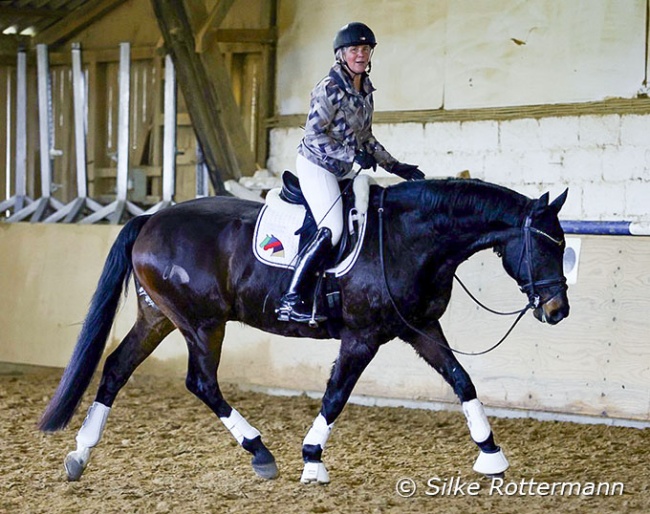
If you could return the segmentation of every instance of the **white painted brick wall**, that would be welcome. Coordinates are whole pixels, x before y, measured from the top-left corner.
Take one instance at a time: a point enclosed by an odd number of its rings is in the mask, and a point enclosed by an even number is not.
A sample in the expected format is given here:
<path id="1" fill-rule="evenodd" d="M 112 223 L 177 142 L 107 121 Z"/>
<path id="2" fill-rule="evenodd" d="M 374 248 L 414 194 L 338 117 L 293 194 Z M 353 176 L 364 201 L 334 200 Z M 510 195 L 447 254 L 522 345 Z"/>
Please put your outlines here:
<path id="1" fill-rule="evenodd" d="M 455 176 L 462 171 L 469 170 L 472 177 L 498 183 L 532 197 L 548 191 L 555 197 L 569 186 L 569 196 L 561 215 L 564 219 L 650 221 L 650 115 L 586 115 L 498 121 L 386 124 L 375 124 L 374 131 L 376 137 L 398 160 L 418 164 L 429 177 Z M 271 133 L 270 156 L 267 165 L 272 172 L 295 167 L 295 150 L 303 131 L 299 129 L 274 129 Z"/>
<path id="2" fill-rule="evenodd" d="M 630 115 L 622 118 L 621 123 L 621 140 L 625 145 L 647 148 L 649 144 L 650 134 L 650 116 Z"/>
<path id="3" fill-rule="evenodd" d="M 541 147 L 540 132 L 540 126 L 538 120 L 534 119 L 519 119 L 499 124 L 499 138 L 500 148 L 504 150 L 520 150 L 531 151 Z"/>
<path id="4" fill-rule="evenodd" d="M 554 149 L 564 149 L 568 147 L 577 147 L 579 139 L 579 118 L 575 117 L 550 117 L 539 119 L 540 141 L 543 148 Z"/>
<path id="5" fill-rule="evenodd" d="M 584 184 L 583 190 L 582 209 L 586 219 L 623 219 L 625 211 L 625 186 L 621 187 L 616 185 L 604 182 Z"/>
<path id="6" fill-rule="evenodd" d="M 627 218 L 630 219 L 649 220 L 650 218 L 648 214 L 650 210 L 650 181 L 629 181 L 625 187 L 625 213 Z"/>
<path id="7" fill-rule="evenodd" d="M 579 136 L 580 144 L 584 146 L 593 146 L 616 145 L 620 145 L 620 137 L 621 117 L 617 115 L 611 115 L 599 116 L 592 115 L 588 116 L 583 116 L 579 118 Z"/>

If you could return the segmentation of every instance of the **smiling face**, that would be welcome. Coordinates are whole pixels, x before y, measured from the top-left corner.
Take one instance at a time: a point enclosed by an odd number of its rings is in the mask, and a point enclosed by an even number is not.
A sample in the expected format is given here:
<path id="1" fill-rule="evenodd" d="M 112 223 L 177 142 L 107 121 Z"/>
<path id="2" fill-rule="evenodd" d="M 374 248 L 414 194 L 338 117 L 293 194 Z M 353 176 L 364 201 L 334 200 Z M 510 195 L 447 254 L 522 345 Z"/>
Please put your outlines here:
<path id="1" fill-rule="evenodd" d="M 344 48 L 343 55 L 345 61 L 348 67 L 353 73 L 358 74 L 364 73 L 369 64 L 372 52 L 372 49 L 370 45 L 356 45 Z"/>

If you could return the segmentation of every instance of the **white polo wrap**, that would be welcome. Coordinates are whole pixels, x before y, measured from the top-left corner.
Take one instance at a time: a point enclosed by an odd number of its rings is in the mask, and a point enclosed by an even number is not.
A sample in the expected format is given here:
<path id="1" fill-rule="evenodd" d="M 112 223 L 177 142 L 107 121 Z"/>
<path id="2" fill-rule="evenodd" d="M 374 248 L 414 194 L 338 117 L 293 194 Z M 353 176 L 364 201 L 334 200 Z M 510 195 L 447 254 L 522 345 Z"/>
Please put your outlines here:
<path id="1" fill-rule="evenodd" d="M 472 439 L 477 443 L 482 443 L 488 438 L 491 432 L 491 428 L 482 404 L 478 399 L 474 399 L 467 402 L 462 402 L 462 408 L 465 415 Z"/>
<path id="2" fill-rule="evenodd" d="M 251 440 L 261 435 L 259 431 L 250 425 L 242 415 L 237 410 L 233 408 L 229 416 L 220 418 L 223 423 L 240 445 L 242 444 L 245 438 Z"/>
<path id="3" fill-rule="evenodd" d="M 319 414 L 313 423 L 303 442 L 303 445 L 320 445 L 321 449 L 325 449 L 326 443 L 330 435 L 334 423 L 328 425 L 323 415 Z"/>
<path id="4" fill-rule="evenodd" d="M 97 402 L 93 402 L 89 409 L 86 417 L 76 437 L 77 446 L 77 450 L 81 450 L 93 447 L 97 445 L 101 437 L 111 408 Z"/>

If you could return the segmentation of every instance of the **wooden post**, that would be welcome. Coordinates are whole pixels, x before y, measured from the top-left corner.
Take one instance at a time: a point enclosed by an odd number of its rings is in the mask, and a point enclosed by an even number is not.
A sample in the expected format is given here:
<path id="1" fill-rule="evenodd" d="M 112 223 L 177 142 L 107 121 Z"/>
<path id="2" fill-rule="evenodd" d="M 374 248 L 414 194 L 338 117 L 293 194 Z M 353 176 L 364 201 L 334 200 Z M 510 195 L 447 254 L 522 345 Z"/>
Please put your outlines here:
<path id="1" fill-rule="evenodd" d="M 204 154 L 212 183 L 217 194 L 225 193 L 224 180 L 240 177 L 237 161 L 224 126 L 214 88 L 210 82 L 199 55 L 195 53 L 195 41 L 183 2 L 176 0 L 151 0 L 167 49 L 173 60 L 179 85 L 183 93 L 197 138 Z"/>

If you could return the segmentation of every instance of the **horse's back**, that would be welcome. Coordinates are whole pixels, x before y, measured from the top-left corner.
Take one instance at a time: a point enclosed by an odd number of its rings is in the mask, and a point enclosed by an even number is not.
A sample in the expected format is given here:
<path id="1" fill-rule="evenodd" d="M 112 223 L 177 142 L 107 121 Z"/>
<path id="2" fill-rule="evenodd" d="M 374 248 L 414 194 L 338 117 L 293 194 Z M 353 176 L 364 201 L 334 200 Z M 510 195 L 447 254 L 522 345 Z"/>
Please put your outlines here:
<path id="1" fill-rule="evenodd" d="M 146 222 L 133 246 L 132 259 L 135 275 L 150 295 L 157 292 L 164 296 L 174 297 L 182 290 L 190 301 L 197 301 L 199 296 L 218 290 L 224 292 L 230 289 L 233 276 L 243 272 L 239 269 L 251 265 L 250 260 L 253 256 L 250 247 L 256 219 L 263 204 L 230 197 L 208 197 L 177 204 L 155 214 Z"/>
<path id="2" fill-rule="evenodd" d="M 196 199 L 176 204 L 155 214 L 147 224 L 146 230 L 151 230 L 155 227 L 159 230 L 169 230 L 182 224 L 184 227 L 197 225 L 201 226 L 205 223 L 212 225 L 222 226 L 230 222 L 237 221 L 254 223 L 263 204 L 233 197 L 214 196 Z"/>

